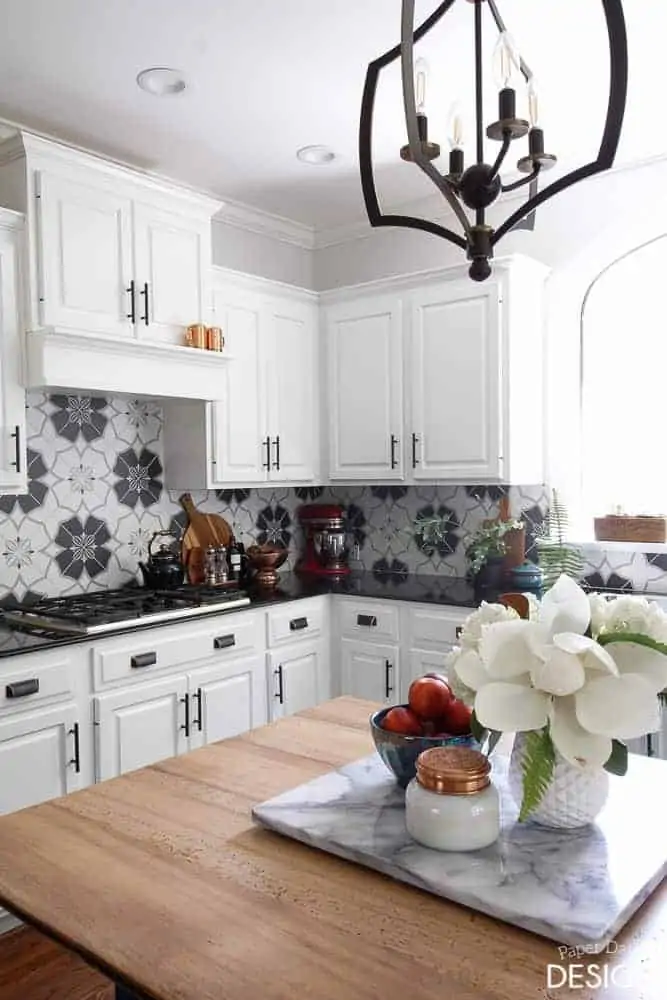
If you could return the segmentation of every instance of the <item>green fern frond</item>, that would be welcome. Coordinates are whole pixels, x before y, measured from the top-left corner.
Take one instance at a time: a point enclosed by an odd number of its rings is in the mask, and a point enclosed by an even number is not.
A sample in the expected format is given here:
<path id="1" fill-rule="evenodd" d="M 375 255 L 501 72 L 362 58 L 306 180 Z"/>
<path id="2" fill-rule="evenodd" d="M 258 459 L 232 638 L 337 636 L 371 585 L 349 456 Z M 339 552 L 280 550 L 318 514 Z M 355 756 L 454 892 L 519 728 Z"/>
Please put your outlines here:
<path id="1" fill-rule="evenodd" d="M 560 498 L 557 490 L 553 489 L 550 506 L 541 530 L 536 537 L 538 563 L 543 572 L 545 589 L 551 587 L 562 573 L 576 580 L 580 579 L 583 573 L 584 565 L 583 555 L 578 549 L 567 542 L 569 527 L 569 520 L 567 508 Z"/>
<path id="2" fill-rule="evenodd" d="M 536 808 L 546 792 L 553 776 L 555 765 L 555 751 L 548 728 L 531 731 L 524 734 L 525 744 L 522 762 L 523 784 L 523 793 L 519 819 L 520 823 L 525 821 L 531 812 Z"/>

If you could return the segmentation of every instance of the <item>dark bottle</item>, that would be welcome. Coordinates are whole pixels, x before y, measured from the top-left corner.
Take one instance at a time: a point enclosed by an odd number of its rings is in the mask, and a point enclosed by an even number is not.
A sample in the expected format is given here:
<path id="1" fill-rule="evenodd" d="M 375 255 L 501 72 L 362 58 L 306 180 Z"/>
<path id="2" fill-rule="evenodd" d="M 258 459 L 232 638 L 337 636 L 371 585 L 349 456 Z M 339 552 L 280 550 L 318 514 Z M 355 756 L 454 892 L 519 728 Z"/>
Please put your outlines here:
<path id="1" fill-rule="evenodd" d="M 233 538 L 227 552 L 229 571 L 229 579 L 240 582 L 242 576 L 243 546 Z"/>

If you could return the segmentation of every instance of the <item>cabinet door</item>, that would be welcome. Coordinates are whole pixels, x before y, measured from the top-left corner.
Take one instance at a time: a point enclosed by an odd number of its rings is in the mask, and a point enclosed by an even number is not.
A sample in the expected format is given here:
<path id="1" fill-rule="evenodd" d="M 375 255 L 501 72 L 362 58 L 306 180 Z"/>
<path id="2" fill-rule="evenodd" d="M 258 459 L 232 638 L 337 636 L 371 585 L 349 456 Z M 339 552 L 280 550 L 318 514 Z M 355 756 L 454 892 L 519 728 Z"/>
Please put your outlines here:
<path id="1" fill-rule="evenodd" d="M 399 677 L 399 651 L 397 646 L 379 645 L 348 640 L 341 640 L 341 694 L 389 704 L 399 703 L 398 683 Z"/>
<path id="2" fill-rule="evenodd" d="M 265 481 L 268 471 L 268 432 L 266 426 L 266 397 L 264 381 L 262 346 L 262 309 L 258 298 L 232 288 L 224 284 L 217 284 L 213 292 L 213 311 L 215 324 L 222 328 L 225 339 L 225 349 L 233 359 L 223 375 L 222 401 L 211 405 L 212 485 L 223 485 L 230 482 L 247 483 Z"/>
<path id="3" fill-rule="evenodd" d="M 263 653 L 193 672 L 188 679 L 191 703 L 191 732 L 190 747 L 194 748 L 241 734 L 268 722 L 265 661 Z"/>
<path id="4" fill-rule="evenodd" d="M 10 230 L 3 229 L 0 217 L 0 492 L 27 493 L 27 468 L 25 418 L 25 391 L 21 384 L 21 336 L 19 310 L 17 234 Z"/>
<path id="5" fill-rule="evenodd" d="M 402 355 L 402 317 L 400 300 L 388 298 L 369 298 L 330 308 L 327 314 L 329 405 L 329 474 L 331 479 L 396 480 L 404 479 Z"/>
<path id="6" fill-rule="evenodd" d="M 309 643 L 305 642 L 282 651 L 275 651 L 268 654 L 270 714 L 272 721 L 298 712 L 316 705 L 328 697 L 328 690 L 322 690 L 327 684 L 326 676 L 328 665 L 324 643 Z"/>
<path id="7" fill-rule="evenodd" d="M 76 706 L 71 704 L 7 717 L 0 721 L 0 814 L 15 811 L 68 793 L 80 787 L 80 756 L 77 762 L 78 735 L 76 728 L 80 723 Z"/>
<path id="8" fill-rule="evenodd" d="M 138 283 L 137 336 L 181 346 L 184 342 L 185 328 L 192 323 L 208 322 L 210 318 L 209 304 L 206 300 L 206 288 L 210 266 L 210 223 L 176 213 L 134 202 L 135 275 Z"/>
<path id="9" fill-rule="evenodd" d="M 315 402 L 319 376 L 317 364 L 317 328 L 315 307 L 304 303 L 292 303 L 287 300 L 268 304 L 265 345 L 266 379 L 269 392 L 268 430 L 271 437 L 271 466 L 269 478 L 274 481 L 312 481 L 316 474 L 316 448 L 318 425 Z"/>
<path id="10" fill-rule="evenodd" d="M 490 478 L 503 478 L 501 402 L 501 332 L 498 284 L 490 282 L 482 289 L 469 283 L 451 282 L 438 287 L 415 292 L 412 299 L 411 350 L 412 383 L 411 458 L 415 479 L 449 479 L 467 482 Z"/>
<path id="11" fill-rule="evenodd" d="M 85 333 L 104 333 L 118 337 L 132 337 L 130 282 L 132 277 L 131 204 L 129 199 L 107 187 L 100 187 L 66 179 L 55 174 L 41 172 L 37 179 L 38 203 L 38 235 L 39 313 L 41 325 L 65 327 Z"/>
<path id="12" fill-rule="evenodd" d="M 401 703 L 406 703 L 410 685 L 412 681 L 423 676 L 428 673 L 438 673 L 447 676 L 445 668 L 445 658 L 454 645 L 443 645 L 440 650 L 430 650 L 410 649 L 408 657 L 408 668 L 407 675 L 402 671 L 400 690 L 401 694 Z"/>
<path id="13" fill-rule="evenodd" d="M 186 724 L 187 700 L 187 680 L 184 675 L 162 681 L 139 686 L 94 698 L 96 732 L 96 773 L 98 781 L 107 779 L 185 752 L 188 747 Z"/>

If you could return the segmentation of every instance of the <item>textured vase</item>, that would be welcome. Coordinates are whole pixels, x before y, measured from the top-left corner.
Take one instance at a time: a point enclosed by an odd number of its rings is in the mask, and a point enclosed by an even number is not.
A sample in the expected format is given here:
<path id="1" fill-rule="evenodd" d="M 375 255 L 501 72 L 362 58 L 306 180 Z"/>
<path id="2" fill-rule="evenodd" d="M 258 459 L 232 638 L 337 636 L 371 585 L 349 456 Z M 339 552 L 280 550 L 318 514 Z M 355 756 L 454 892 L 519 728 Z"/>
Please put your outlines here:
<path id="1" fill-rule="evenodd" d="M 546 827 L 561 829 L 575 829 L 593 822 L 602 809 L 607 799 L 609 790 L 609 775 L 603 768 L 579 768 L 569 763 L 556 750 L 556 761 L 552 781 L 537 807 L 529 815 L 529 819 Z M 522 764 L 525 754 L 525 736 L 519 733 L 515 739 L 510 761 L 508 780 L 511 793 L 516 803 L 520 808 L 523 792 L 523 773 Z"/>

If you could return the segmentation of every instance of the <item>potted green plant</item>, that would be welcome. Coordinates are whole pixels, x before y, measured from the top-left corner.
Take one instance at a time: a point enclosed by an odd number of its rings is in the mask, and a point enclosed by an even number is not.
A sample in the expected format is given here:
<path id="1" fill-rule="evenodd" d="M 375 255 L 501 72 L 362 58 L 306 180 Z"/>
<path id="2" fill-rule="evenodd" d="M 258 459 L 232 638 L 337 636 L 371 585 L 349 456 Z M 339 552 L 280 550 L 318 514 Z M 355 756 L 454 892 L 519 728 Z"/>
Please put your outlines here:
<path id="1" fill-rule="evenodd" d="M 482 523 L 472 535 L 466 549 L 466 555 L 469 565 L 469 572 L 477 589 L 482 590 L 498 589 L 502 586 L 505 567 L 505 560 L 511 537 L 511 533 L 524 530 L 523 522 L 516 520 L 498 520 Z"/>

